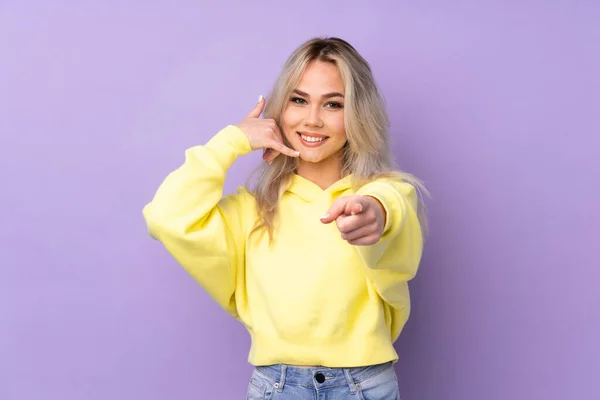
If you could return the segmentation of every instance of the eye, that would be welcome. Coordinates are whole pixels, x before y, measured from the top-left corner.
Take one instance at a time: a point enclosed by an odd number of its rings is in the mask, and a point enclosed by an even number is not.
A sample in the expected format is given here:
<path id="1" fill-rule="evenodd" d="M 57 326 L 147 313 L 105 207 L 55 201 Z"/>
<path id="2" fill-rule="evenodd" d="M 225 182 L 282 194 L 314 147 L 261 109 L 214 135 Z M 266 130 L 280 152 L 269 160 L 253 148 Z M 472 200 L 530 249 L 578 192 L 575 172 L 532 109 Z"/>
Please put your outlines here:
<path id="1" fill-rule="evenodd" d="M 303 99 L 299 97 L 293 97 L 289 100 L 292 102 L 298 104 L 306 104 L 306 101 Z"/>
<path id="2" fill-rule="evenodd" d="M 326 105 L 327 108 L 335 108 L 333 109 L 343 108 L 343 105 L 341 103 L 337 102 L 328 102 Z"/>

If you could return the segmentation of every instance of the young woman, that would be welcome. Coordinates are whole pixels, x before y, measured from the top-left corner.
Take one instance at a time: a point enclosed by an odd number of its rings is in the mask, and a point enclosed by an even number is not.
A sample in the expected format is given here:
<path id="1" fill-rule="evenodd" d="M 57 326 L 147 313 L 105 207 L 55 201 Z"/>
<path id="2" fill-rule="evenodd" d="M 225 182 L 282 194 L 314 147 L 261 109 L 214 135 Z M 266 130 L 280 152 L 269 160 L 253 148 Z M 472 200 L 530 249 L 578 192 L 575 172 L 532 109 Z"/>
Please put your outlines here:
<path id="1" fill-rule="evenodd" d="M 397 379 L 393 366 L 398 357 L 393 346 L 407 320 L 411 308 L 407 283 L 416 273 L 423 249 L 424 212 L 420 182 L 412 176 L 395 170 L 388 144 L 386 111 L 369 66 L 351 45 L 339 38 L 313 39 L 299 47 L 288 59 L 266 103 L 262 95 L 253 110 L 239 124 L 227 126 L 204 145 L 187 149 L 183 165 L 167 176 L 150 203 L 143 209 L 150 235 L 161 242 L 173 256 L 225 310 L 244 324 L 253 339 L 248 360 L 255 368 L 249 384 L 247 399 L 399 399 Z M 239 188 L 235 194 L 223 196 L 224 177 L 236 159 L 254 150 L 262 150 L 265 162 L 253 188 Z"/>

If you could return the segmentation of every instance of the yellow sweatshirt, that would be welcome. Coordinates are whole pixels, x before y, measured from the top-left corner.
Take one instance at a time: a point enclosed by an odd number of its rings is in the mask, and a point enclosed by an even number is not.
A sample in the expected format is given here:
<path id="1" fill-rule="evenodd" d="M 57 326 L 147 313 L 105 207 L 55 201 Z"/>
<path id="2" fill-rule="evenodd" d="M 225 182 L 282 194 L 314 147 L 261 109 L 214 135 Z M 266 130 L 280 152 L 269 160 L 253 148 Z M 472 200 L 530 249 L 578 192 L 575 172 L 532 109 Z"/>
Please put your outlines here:
<path id="1" fill-rule="evenodd" d="M 296 174 L 281 198 L 278 231 L 270 248 L 267 235 L 248 235 L 257 219 L 254 198 L 245 188 L 239 188 L 235 194 L 223 196 L 223 186 L 227 171 L 237 158 L 252 151 L 247 136 L 236 126 L 228 126 L 215 135 L 205 146 L 195 146 L 186 151 L 184 164 L 168 175 L 149 204 L 143 210 L 150 235 L 161 242 L 172 255 L 225 310 L 244 324 L 251 336 L 252 343 L 248 360 L 253 366 L 281 363 L 299 365 L 322 365 L 332 367 L 356 367 L 398 360 L 393 344 L 399 335 L 409 315 L 410 303 L 407 281 L 415 276 L 422 253 L 422 236 L 416 212 L 417 198 L 413 185 L 389 180 L 377 180 L 364 185 L 355 193 L 351 190 L 350 177 L 345 177 L 325 190 Z M 336 198 L 354 194 L 369 195 L 380 201 L 387 213 L 383 237 L 372 246 L 353 246 L 342 239 L 335 223 L 323 224 L 320 220 Z"/>

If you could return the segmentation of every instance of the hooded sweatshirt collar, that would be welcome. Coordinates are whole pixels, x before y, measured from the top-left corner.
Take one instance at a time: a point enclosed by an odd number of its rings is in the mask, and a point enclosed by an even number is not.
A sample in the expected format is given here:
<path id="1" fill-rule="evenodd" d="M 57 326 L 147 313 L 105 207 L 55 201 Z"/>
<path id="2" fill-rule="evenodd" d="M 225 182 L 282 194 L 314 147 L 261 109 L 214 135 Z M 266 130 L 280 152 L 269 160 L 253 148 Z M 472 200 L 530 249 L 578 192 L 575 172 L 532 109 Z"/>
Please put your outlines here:
<path id="1" fill-rule="evenodd" d="M 351 188 L 352 175 L 348 175 L 335 182 L 325 190 L 321 189 L 318 185 L 307 179 L 297 174 L 293 174 L 291 181 L 286 191 L 294 194 L 300 197 L 307 202 L 311 202 L 326 193 L 332 194 Z"/>

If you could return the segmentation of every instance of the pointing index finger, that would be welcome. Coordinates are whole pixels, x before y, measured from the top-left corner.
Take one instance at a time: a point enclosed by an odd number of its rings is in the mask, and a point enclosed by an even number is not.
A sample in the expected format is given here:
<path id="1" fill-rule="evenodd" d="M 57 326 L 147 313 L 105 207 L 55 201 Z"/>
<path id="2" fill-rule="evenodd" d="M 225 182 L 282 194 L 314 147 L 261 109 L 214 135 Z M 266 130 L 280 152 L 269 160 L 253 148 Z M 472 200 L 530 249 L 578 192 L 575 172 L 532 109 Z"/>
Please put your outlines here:
<path id="1" fill-rule="evenodd" d="M 328 224 L 337 219 L 341 215 L 343 214 L 348 200 L 343 197 L 339 197 L 341 198 L 336 199 L 332 205 L 324 216 L 320 218 L 321 222 Z"/>

